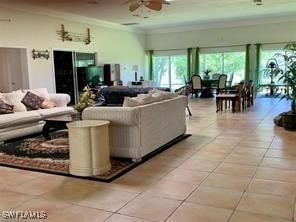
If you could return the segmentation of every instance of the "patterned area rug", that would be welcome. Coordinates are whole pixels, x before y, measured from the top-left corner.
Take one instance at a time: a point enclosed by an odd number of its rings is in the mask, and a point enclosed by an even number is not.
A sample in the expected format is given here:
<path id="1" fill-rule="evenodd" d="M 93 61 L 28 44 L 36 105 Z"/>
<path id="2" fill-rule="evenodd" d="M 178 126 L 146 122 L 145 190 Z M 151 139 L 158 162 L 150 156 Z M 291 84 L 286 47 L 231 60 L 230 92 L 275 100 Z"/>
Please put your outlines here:
<path id="1" fill-rule="evenodd" d="M 0 165 L 35 171 L 50 173 L 68 176 L 77 177 L 69 174 L 69 150 L 68 135 L 66 131 L 60 131 L 51 134 L 51 138 L 47 141 L 42 135 L 18 140 L 5 143 L 0 145 Z M 144 158 L 142 162 L 138 163 L 134 163 L 131 159 L 123 158 L 111 158 L 111 170 L 103 174 L 90 177 L 80 177 L 87 179 L 105 182 L 110 182 L 132 169 L 143 162 L 149 159 L 156 154 L 168 148 L 174 144 L 186 138 L 191 135 L 186 134 L 177 138 Z"/>

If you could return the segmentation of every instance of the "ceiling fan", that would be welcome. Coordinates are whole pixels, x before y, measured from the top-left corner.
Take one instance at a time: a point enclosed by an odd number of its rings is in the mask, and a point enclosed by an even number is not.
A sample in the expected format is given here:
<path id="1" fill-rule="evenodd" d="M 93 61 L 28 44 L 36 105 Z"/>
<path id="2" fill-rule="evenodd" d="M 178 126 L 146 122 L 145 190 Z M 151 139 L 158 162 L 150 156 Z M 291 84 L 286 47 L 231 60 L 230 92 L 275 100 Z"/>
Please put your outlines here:
<path id="1" fill-rule="evenodd" d="M 167 0 L 129 0 L 124 3 L 125 4 L 129 4 L 129 10 L 132 12 L 139 8 L 139 7 L 143 5 L 144 6 L 152 10 L 159 11 L 162 9 L 162 5 L 164 4 L 168 5 L 171 3 Z"/>

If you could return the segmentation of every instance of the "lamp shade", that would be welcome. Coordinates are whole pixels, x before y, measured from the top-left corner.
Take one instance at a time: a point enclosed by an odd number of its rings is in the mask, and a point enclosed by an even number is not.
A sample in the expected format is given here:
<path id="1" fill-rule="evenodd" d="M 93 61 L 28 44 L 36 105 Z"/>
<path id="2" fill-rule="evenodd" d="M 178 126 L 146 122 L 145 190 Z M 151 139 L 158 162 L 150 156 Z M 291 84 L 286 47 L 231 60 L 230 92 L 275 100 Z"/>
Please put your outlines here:
<path id="1" fill-rule="evenodd" d="M 266 64 L 266 68 L 273 68 L 273 69 L 278 67 L 278 64 L 276 59 L 268 59 Z"/>

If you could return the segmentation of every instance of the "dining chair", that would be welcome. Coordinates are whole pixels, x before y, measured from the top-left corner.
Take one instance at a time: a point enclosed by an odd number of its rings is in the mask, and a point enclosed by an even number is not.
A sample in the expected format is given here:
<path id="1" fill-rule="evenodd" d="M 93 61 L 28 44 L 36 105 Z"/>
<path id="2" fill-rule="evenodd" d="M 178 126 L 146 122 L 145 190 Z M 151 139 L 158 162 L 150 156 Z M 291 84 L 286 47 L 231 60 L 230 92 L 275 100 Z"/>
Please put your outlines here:
<path id="1" fill-rule="evenodd" d="M 192 98 L 194 93 L 196 96 L 197 97 L 198 97 L 198 93 L 202 90 L 202 86 L 201 79 L 200 75 L 195 74 L 191 76 L 191 94 Z"/>
<path id="2" fill-rule="evenodd" d="M 191 85 L 189 84 L 185 84 L 185 86 L 183 86 L 175 90 L 175 94 L 176 92 L 177 94 L 186 96 L 188 99 L 188 97 L 191 92 Z M 190 110 L 188 104 L 187 107 L 186 106 L 189 116 L 192 116 L 192 114 Z"/>
<path id="3" fill-rule="evenodd" d="M 246 86 L 246 103 L 247 107 L 249 107 L 253 105 L 254 103 L 254 91 L 253 80 L 249 80 L 248 84 Z"/>
<path id="4" fill-rule="evenodd" d="M 214 73 L 213 75 L 212 73 L 212 80 L 218 80 L 220 75 L 222 75 L 218 73 Z"/>
<path id="5" fill-rule="evenodd" d="M 237 106 L 238 111 L 245 110 L 246 108 L 246 86 L 244 82 L 242 82 L 244 81 L 240 82 L 236 88 L 237 90 L 236 94 L 238 95 L 238 99 Z"/>
<path id="6" fill-rule="evenodd" d="M 226 85 L 227 89 L 231 89 L 232 84 L 234 76 L 234 75 L 233 71 L 229 76 L 229 77 L 226 82 Z"/>
<path id="7" fill-rule="evenodd" d="M 213 89 L 217 89 L 218 85 L 218 81 L 220 74 L 219 73 L 215 73 L 211 75 L 211 88 Z"/>
<path id="8" fill-rule="evenodd" d="M 226 88 L 227 76 L 226 74 L 221 74 L 218 79 L 218 83 L 216 91 L 217 94 L 219 94 L 223 92 L 226 92 Z"/>

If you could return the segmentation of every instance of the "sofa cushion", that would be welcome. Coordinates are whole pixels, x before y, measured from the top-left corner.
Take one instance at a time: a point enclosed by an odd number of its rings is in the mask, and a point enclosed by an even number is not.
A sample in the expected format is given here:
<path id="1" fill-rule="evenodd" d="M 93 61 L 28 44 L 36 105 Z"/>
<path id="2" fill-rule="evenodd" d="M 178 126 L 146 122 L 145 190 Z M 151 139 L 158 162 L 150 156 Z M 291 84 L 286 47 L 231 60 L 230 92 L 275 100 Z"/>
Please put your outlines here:
<path id="1" fill-rule="evenodd" d="M 25 95 L 21 90 L 17 90 L 19 91 L 14 91 L 10 93 L 2 93 L 2 97 L 3 101 L 10 105 L 12 105 L 14 106 L 13 109 L 14 112 L 18 112 L 27 111 L 27 109 L 26 107 L 21 101 Z"/>
<path id="2" fill-rule="evenodd" d="M 42 103 L 43 103 L 44 99 L 44 98 L 41 97 L 29 91 L 28 91 L 24 97 L 21 102 L 26 106 L 28 110 L 36 110 L 40 108 Z"/>
<path id="3" fill-rule="evenodd" d="M 50 98 L 50 100 L 54 102 L 57 108 L 58 107 L 67 107 L 67 105 L 71 100 L 71 98 L 69 94 L 60 93 L 56 93 L 54 94 L 49 94 Z"/>
<path id="4" fill-rule="evenodd" d="M 153 102 L 152 99 L 152 95 L 150 94 L 139 94 L 139 96 L 130 98 L 131 97 L 125 97 L 124 100 L 123 107 L 132 107 L 148 104 Z"/>
<path id="5" fill-rule="evenodd" d="M 44 121 L 38 121 L 40 122 L 35 121 L 37 122 L 25 124 L 13 126 L 8 126 L 8 127 L 4 129 L 0 129 L 0 141 L 4 141 L 6 140 L 13 139 L 25 136 L 34 134 L 39 133 L 41 132 L 44 124 Z"/>
<path id="6" fill-rule="evenodd" d="M 50 98 L 47 88 L 36 88 L 38 89 L 29 90 L 33 93 L 36 94 L 41 97 L 45 99 L 49 99 Z"/>
<path id="7" fill-rule="evenodd" d="M 126 97 L 135 97 L 138 95 L 134 92 L 129 87 L 123 86 L 112 86 L 114 87 L 109 87 L 101 88 L 100 91 L 101 94 L 104 98 L 106 104 L 109 105 L 119 104 L 123 104 L 125 96 Z"/>
<path id="8" fill-rule="evenodd" d="M 109 87 L 101 88 L 100 91 L 101 95 L 104 97 L 105 101 L 105 105 L 109 106 L 112 105 L 119 105 L 123 104 L 124 100 L 124 97 L 135 97 L 139 94 L 148 94 L 151 89 L 154 89 L 150 87 L 143 87 L 145 88 L 140 87 L 138 88 L 134 88 L 123 86 L 112 86 L 114 87 Z M 163 87 L 159 88 L 159 87 L 157 88 L 163 91 L 167 91 L 170 92 L 170 88 Z"/>
<path id="9" fill-rule="evenodd" d="M 7 127 L 19 125 L 29 123 L 36 122 L 40 120 L 40 115 L 38 112 L 34 111 L 25 111 L 23 112 L 16 112 L 11 114 L 1 115 L 0 116 L 0 128 L 5 128 Z"/>
<path id="10" fill-rule="evenodd" d="M 2 100 L 0 98 L 0 114 L 8 114 L 13 113 L 13 105 L 10 105 L 6 103 Z"/>
<path id="11" fill-rule="evenodd" d="M 170 99 L 174 98 L 178 96 L 178 94 L 164 91 L 156 89 L 153 89 L 149 91 L 149 94 L 153 95 L 152 96 L 153 102 L 157 102 L 163 100 Z"/>
<path id="12" fill-rule="evenodd" d="M 72 107 L 53 107 L 55 108 L 47 109 L 42 109 L 36 110 L 40 115 L 42 119 L 44 119 L 49 118 L 54 116 L 65 115 L 69 114 L 69 115 L 74 113 L 74 111 Z"/>

